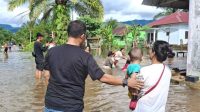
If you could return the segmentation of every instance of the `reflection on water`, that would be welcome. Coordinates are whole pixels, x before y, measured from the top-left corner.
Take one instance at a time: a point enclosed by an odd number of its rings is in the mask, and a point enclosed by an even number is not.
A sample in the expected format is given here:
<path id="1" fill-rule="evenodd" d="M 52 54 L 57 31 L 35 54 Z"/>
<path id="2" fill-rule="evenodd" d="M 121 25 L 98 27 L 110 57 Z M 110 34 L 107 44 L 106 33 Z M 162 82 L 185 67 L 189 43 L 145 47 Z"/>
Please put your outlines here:
<path id="1" fill-rule="evenodd" d="M 42 112 L 44 104 L 44 98 L 46 87 L 44 81 L 38 82 L 35 80 L 34 75 L 35 66 L 34 61 L 31 57 L 31 53 L 10 52 L 8 59 L 5 59 L 2 53 L 0 53 L 0 87 L 1 85 L 0 94 L 0 112 Z M 128 106 L 129 100 L 127 94 L 127 88 L 111 86 L 109 85 L 103 84 L 98 81 L 93 82 L 89 77 L 86 81 L 85 106 L 85 112 L 125 112 L 129 111 Z M 167 112 L 199 112 L 200 108 L 200 91 L 198 90 L 192 89 L 183 84 L 181 85 L 170 85 L 170 91 L 167 106 Z M 177 62 L 182 64 L 185 63 L 186 58 L 182 58 L 178 59 L 170 60 L 171 66 L 176 66 Z M 114 76 L 120 77 L 124 77 L 124 73 L 118 69 L 114 69 L 112 72 Z M 98 59 L 97 62 L 101 65 L 103 61 Z M 143 65 L 150 62 L 146 60 Z M 165 62 L 168 63 L 170 62 Z"/>

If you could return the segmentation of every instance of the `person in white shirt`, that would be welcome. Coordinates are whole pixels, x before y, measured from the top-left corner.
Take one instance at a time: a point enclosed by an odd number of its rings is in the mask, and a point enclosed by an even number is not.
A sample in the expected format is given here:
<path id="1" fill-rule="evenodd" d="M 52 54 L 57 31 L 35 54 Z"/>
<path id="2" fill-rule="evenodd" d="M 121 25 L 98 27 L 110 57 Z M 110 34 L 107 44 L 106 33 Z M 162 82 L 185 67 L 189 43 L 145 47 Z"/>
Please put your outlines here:
<path id="1" fill-rule="evenodd" d="M 167 54 L 169 50 L 169 45 L 167 42 L 163 41 L 156 41 L 153 46 L 153 48 L 149 50 L 149 53 L 152 64 L 148 66 L 142 68 L 140 72 L 144 79 L 144 86 L 142 90 L 141 91 L 143 94 L 143 96 L 138 100 L 137 105 L 134 111 L 132 112 L 165 112 L 166 103 L 167 101 L 170 83 L 171 76 L 171 72 L 169 68 L 162 63 L 167 59 Z M 144 95 L 145 91 L 146 92 L 155 85 L 158 82 L 157 86 L 151 91 L 147 94 Z M 162 78 L 160 80 L 161 81 L 158 81 L 160 77 Z M 163 70 L 163 74 L 162 77 L 161 76 Z M 165 70 L 164 67 L 164 65 L 165 66 Z"/>
<path id="2" fill-rule="evenodd" d="M 125 49 L 123 48 L 121 48 L 120 51 L 115 52 L 114 59 L 115 61 L 114 62 L 115 67 L 119 61 L 119 60 L 124 59 L 126 59 L 125 53 Z"/>

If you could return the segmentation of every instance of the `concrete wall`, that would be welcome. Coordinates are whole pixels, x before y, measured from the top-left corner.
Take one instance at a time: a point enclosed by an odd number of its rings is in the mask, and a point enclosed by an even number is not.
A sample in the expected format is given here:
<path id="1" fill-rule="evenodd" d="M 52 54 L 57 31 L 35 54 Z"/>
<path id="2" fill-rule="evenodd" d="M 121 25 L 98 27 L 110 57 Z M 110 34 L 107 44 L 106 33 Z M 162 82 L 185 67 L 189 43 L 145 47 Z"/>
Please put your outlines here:
<path id="1" fill-rule="evenodd" d="M 189 34 L 188 47 L 187 66 L 187 75 L 200 76 L 200 0 L 190 0 L 190 8 L 189 25 L 189 32 L 190 30 Z"/>
<path id="2" fill-rule="evenodd" d="M 185 31 L 188 31 L 188 25 L 186 24 L 174 24 L 170 25 L 165 25 L 158 27 L 160 30 L 158 30 L 158 35 L 157 40 L 163 40 L 168 42 L 168 38 L 169 39 L 169 43 L 172 44 L 180 45 L 180 39 L 184 40 L 183 41 L 183 44 L 187 44 L 188 40 L 186 39 L 185 38 Z M 168 35 L 167 37 L 166 32 L 168 32 L 169 30 L 170 34 L 169 37 Z M 168 30 L 164 30 L 167 28 L 169 28 Z"/>
<path id="3" fill-rule="evenodd" d="M 189 31 L 189 27 L 188 24 L 179 24 L 179 46 L 180 44 L 180 40 L 181 38 L 183 40 L 183 44 L 187 44 L 188 43 L 188 39 L 185 39 L 185 32 L 188 31 Z M 189 38 L 189 37 L 188 36 L 188 38 Z"/>

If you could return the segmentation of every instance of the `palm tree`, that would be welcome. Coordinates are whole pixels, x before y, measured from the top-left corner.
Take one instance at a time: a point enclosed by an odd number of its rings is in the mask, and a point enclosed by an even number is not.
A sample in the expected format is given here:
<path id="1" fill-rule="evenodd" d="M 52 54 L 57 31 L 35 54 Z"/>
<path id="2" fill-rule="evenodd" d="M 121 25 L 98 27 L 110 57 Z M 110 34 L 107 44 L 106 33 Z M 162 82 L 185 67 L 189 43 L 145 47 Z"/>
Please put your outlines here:
<path id="1" fill-rule="evenodd" d="M 29 3 L 29 8 L 30 12 L 29 14 L 30 18 L 34 18 L 32 17 L 38 18 L 41 14 L 43 15 L 43 19 L 45 19 L 49 17 L 52 17 L 54 12 L 53 11 L 56 7 L 58 5 L 63 5 L 74 9 L 76 13 L 80 16 L 86 15 L 90 15 L 90 17 L 97 18 L 103 18 L 104 12 L 103 6 L 100 0 L 10 0 L 9 3 L 9 7 L 8 9 L 12 11 L 13 10 L 16 8 L 21 6 L 27 3 Z"/>
<path id="2" fill-rule="evenodd" d="M 54 24 L 54 27 L 58 35 L 56 36 L 62 38 L 64 34 L 65 36 L 66 34 L 66 32 L 65 32 L 67 24 L 68 24 L 71 18 L 70 16 L 70 12 L 73 10 L 80 16 L 86 15 L 90 15 L 90 17 L 97 18 L 101 18 L 102 20 L 104 13 L 103 6 L 100 0 L 10 0 L 9 3 L 9 10 L 13 10 L 18 7 L 27 3 L 29 3 L 29 8 L 30 12 L 29 15 L 30 21 L 35 21 L 39 19 L 39 20 L 41 19 L 39 18 L 42 14 L 42 18 L 41 20 L 50 21 Z"/>

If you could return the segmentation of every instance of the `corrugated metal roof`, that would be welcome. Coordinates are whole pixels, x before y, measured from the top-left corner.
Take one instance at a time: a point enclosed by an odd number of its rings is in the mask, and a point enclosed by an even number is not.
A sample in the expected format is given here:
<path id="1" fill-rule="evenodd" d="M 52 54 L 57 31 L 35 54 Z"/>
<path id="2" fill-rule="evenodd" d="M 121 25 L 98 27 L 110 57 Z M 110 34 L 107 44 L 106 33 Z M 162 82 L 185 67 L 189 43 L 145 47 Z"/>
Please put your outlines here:
<path id="1" fill-rule="evenodd" d="M 181 23 L 188 23 L 189 19 L 189 13 L 187 12 L 176 12 L 168 16 L 164 17 L 149 24 L 148 25 L 148 26 L 153 27 L 159 26 L 162 25 L 174 24 Z"/>

